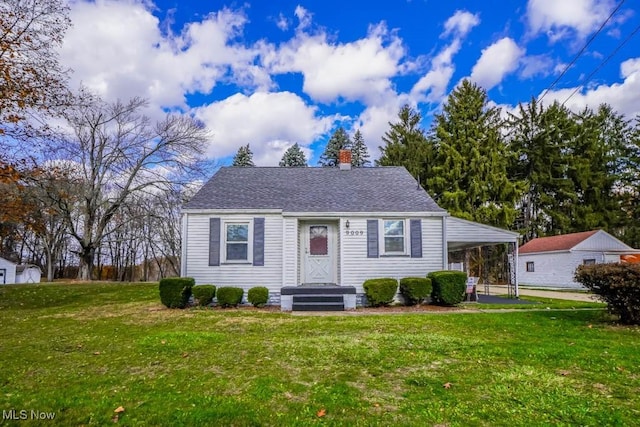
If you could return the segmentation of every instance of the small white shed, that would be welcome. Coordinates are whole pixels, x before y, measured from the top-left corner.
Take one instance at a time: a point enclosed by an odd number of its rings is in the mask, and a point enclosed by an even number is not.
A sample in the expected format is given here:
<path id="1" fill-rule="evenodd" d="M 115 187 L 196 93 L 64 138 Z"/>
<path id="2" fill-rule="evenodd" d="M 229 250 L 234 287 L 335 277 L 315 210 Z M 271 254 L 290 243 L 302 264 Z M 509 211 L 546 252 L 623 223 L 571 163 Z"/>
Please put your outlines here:
<path id="1" fill-rule="evenodd" d="M 520 284 L 544 287 L 567 288 L 583 288 L 573 278 L 576 268 L 582 264 L 610 263 L 619 262 L 624 259 L 626 255 L 640 254 L 640 250 L 634 249 L 602 230 L 595 230 L 584 232 L 574 233 L 533 239 L 519 248 L 519 260 Z"/>
<path id="2" fill-rule="evenodd" d="M 11 284 L 15 283 L 16 277 L 16 269 L 17 265 L 10 261 L 0 257 L 0 285 L 7 284 Z"/>
<path id="3" fill-rule="evenodd" d="M 42 272 L 38 266 L 31 264 L 25 264 L 16 266 L 15 283 L 39 283 L 41 279 Z"/>

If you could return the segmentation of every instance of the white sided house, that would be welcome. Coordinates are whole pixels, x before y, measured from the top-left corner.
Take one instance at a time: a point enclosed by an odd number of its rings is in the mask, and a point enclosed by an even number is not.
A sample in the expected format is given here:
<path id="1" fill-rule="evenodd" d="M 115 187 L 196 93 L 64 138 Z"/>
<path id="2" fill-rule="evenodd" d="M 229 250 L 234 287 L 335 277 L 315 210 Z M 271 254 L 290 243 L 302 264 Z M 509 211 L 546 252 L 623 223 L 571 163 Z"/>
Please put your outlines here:
<path id="1" fill-rule="evenodd" d="M 533 285 L 543 287 L 570 288 L 583 288 L 580 284 L 574 281 L 574 274 L 577 267 L 582 264 L 615 263 L 632 259 L 632 255 L 640 254 L 640 250 L 634 249 L 602 230 L 591 231 L 539 238 L 534 239 L 519 248 L 519 261 L 520 283 L 524 285 Z"/>
<path id="2" fill-rule="evenodd" d="M 17 265 L 10 261 L 0 257 L 0 285 L 7 284 L 14 284 L 16 279 L 16 269 Z"/>
<path id="3" fill-rule="evenodd" d="M 362 304 L 363 282 L 370 278 L 424 276 L 430 272 L 447 268 L 447 212 L 438 206 L 403 167 L 352 168 L 344 162 L 339 168 L 283 167 L 222 167 L 182 209 L 183 246 L 181 275 L 195 278 L 197 284 L 242 287 L 246 291 L 255 285 L 269 288 L 271 304 L 280 304 L 283 310 L 312 310 L 314 303 L 326 309 L 350 309 Z M 516 233 L 508 233 L 509 241 L 516 241 Z"/>

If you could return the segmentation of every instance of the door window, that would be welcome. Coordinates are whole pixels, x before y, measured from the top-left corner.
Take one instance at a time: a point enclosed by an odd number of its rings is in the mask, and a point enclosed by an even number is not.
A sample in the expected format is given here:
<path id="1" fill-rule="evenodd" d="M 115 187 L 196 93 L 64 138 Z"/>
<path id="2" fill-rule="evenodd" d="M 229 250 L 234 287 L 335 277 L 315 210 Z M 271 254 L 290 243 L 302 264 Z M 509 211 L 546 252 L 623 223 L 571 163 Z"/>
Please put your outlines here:
<path id="1" fill-rule="evenodd" d="M 328 226 L 310 226 L 309 231 L 309 243 L 310 255 L 328 255 Z"/>

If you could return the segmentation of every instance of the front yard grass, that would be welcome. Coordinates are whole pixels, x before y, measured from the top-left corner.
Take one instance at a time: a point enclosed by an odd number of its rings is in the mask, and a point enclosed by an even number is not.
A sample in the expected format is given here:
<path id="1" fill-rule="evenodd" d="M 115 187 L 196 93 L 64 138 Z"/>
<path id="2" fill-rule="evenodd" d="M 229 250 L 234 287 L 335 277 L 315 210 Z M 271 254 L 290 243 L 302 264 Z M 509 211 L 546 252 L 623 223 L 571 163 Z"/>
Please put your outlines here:
<path id="1" fill-rule="evenodd" d="M 45 422 L 31 418 L 31 411 L 55 413 L 55 419 L 45 425 L 104 425 L 108 424 L 168 426 L 187 425 L 426 425 L 634 425 L 640 415 L 640 328 L 615 326 L 604 310 L 558 311 L 524 311 L 501 313 L 304 316 L 240 309 L 218 310 L 205 309 L 167 310 L 159 303 L 157 284 L 99 284 L 2 286 L 0 292 L 0 404 L 5 424 L 39 425 Z M 7 419 L 24 410 L 28 418 L 25 422 Z M 113 412 L 121 405 L 125 412 Z"/>

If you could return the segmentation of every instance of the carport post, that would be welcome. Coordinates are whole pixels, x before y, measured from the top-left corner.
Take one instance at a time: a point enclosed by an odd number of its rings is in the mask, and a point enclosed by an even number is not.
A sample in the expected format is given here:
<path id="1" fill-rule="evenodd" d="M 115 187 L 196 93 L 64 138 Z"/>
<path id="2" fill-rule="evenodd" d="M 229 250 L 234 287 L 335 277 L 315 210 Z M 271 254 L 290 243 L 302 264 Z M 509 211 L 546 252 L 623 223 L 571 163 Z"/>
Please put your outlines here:
<path id="1" fill-rule="evenodd" d="M 514 255 L 514 266 L 515 276 L 514 280 L 515 290 L 515 295 L 516 299 L 519 299 L 519 273 L 518 268 L 519 262 L 518 258 L 519 254 L 518 247 L 518 240 L 516 239 L 514 246 L 515 246 Z"/>

